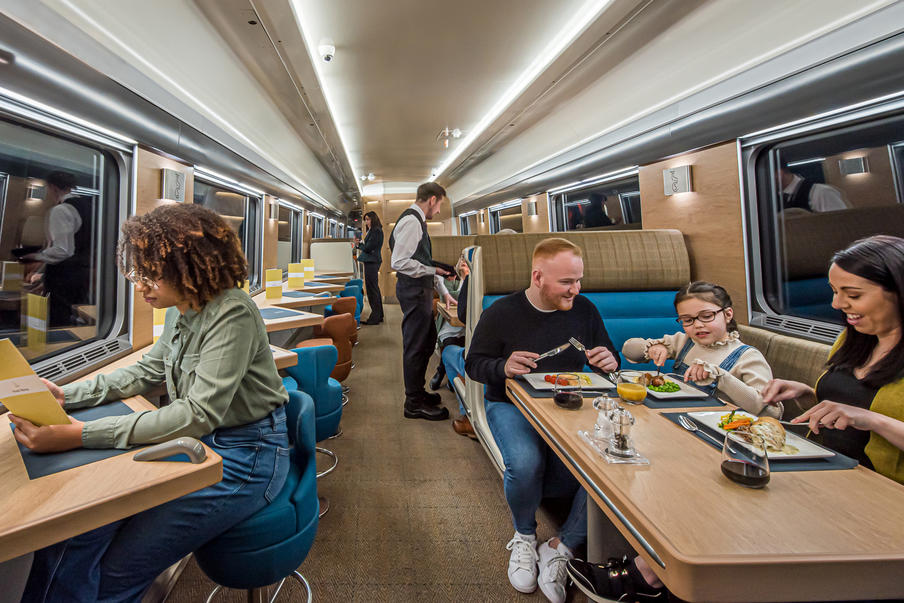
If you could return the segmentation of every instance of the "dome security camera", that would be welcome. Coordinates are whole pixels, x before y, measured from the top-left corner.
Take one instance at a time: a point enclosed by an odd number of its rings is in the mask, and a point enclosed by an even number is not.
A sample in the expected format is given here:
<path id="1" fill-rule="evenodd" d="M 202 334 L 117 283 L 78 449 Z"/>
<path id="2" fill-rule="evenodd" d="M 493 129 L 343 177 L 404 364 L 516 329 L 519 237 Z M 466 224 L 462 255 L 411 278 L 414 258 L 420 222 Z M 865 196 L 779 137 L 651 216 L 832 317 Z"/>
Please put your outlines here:
<path id="1" fill-rule="evenodd" d="M 328 62 L 332 61 L 335 55 L 335 47 L 331 41 L 325 40 L 319 44 L 318 49 L 318 53 L 321 58 L 324 62 Z"/>

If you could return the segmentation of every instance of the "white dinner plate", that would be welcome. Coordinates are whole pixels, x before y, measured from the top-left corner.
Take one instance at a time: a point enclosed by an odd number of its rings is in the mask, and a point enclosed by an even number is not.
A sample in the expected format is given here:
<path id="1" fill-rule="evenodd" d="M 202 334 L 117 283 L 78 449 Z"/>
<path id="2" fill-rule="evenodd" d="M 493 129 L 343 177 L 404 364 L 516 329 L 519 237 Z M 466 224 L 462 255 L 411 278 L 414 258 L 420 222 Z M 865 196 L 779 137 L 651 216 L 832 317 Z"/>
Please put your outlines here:
<path id="1" fill-rule="evenodd" d="M 594 390 L 611 389 L 615 387 L 611 382 L 597 373 L 587 372 L 569 372 L 569 374 L 575 374 L 580 376 L 582 388 Z M 554 389 L 554 384 L 544 380 L 546 375 L 555 375 L 563 373 L 546 372 L 548 373 L 530 373 L 522 376 L 535 390 L 545 390 L 550 391 Z"/>
<path id="2" fill-rule="evenodd" d="M 835 453 L 790 431 L 786 430 L 786 443 L 798 449 L 797 453 L 790 453 L 768 451 L 768 458 L 785 458 L 804 459 L 827 458 L 835 456 Z M 685 413 L 701 424 L 723 434 L 727 432 L 718 426 L 722 416 L 730 413 L 730 411 L 724 411 L 692 412 Z M 757 416 L 741 411 L 735 411 L 735 417 L 749 417 L 755 421 Z"/>
<path id="3" fill-rule="evenodd" d="M 660 392 L 647 388 L 647 393 L 652 397 L 661 400 L 694 398 L 701 399 L 711 397 L 707 393 L 685 382 L 681 379 L 671 375 L 662 374 L 666 381 L 675 383 L 679 386 L 679 390 L 674 392 Z M 651 371 L 622 371 L 621 375 L 634 378 L 639 377 L 645 372 L 653 372 Z"/>

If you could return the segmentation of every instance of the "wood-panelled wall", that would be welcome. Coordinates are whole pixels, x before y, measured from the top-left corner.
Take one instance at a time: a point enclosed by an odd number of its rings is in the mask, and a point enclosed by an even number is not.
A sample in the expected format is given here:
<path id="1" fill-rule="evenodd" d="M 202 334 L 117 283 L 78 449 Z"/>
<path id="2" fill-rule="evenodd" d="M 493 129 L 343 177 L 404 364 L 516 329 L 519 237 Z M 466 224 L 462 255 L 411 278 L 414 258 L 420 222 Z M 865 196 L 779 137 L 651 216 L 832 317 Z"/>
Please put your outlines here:
<path id="1" fill-rule="evenodd" d="M 262 252 L 262 269 L 277 268 L 278 259 L 278 220 L 270 218 L 269 203 L 275 198 L 269 195 L 264 195 L 263 202 L 263 218 L 264 222 Z"/>
<path id="2" fill-rule="evenodd" d="M 543 193 L 526 198 L 522 202 L 522 215 L 523 233 L 549 232 L 548 201 L 548 195 Z M 531 202 L 536 203 L 537 215 L 533 216 L 528 216 L 528 207 Z"/>
<path id="3" fill-rule="evenodd" d="M 732 142 L 675 157 L 640 168 L 639 177 L 643 229 L 672 228 L 681 230 L 684 234 L 690 257 L 691 277 L 695 280 L 705 280 L 714 282 L 726 288 L 733 300 L 736 321 L 748 323 L 748 307 L 738 166 L 736 144 Z M 682 165 L 691 165 L 693 192 L 666 197 L 664 193 L 662 170 Z"/>
<path id="4" fill-rule="evenodd" d="M 165 168 L 183 172 L 186 178 L 185 187 L 185 202 L 190 203 L 193 199 L 193 167 L 173 159 L 140 147 L 137 154 L 136 209 L 136 215 L 147 213 L 159 206 L 169 202 L 163 199 L 161 170 Z M 152 308 L 138 296 L 133 295 L 132 322 L 132 348 L 140 348 L 153 343 L 153 317 Z"/>

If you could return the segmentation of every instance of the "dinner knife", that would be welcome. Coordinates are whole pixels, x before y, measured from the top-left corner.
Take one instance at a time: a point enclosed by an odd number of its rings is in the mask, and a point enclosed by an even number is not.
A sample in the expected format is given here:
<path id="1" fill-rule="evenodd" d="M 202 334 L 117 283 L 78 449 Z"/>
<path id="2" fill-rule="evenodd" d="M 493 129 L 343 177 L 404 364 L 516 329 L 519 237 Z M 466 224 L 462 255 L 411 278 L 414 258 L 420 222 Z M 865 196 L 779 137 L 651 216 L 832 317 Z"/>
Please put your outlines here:
<path id="1" fill-rule="evenodd" d="M 566 343 L 552 349 L 542 354 L 534 360 L 535 362 L 548 357 L 553 356 L 561 352 L 570 347 L 570 343 L 566 342 Z"/>

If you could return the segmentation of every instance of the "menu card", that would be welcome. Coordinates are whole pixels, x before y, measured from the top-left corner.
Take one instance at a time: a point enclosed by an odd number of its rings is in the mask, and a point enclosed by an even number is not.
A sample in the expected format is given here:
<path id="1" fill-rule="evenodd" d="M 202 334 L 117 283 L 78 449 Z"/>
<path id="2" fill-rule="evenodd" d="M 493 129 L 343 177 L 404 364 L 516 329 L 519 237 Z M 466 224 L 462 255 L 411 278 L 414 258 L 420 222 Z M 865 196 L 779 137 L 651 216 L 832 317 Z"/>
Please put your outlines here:
<path id="1" fill-rule="evenodd" d="M 68 424 L 70 421 L 59 403 L 47 387 L 34 372 L 29 364 L 9 338 L 0 340 L 0 400 L 11 413 L 28 420 L 37 425 Z"/>

